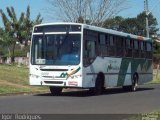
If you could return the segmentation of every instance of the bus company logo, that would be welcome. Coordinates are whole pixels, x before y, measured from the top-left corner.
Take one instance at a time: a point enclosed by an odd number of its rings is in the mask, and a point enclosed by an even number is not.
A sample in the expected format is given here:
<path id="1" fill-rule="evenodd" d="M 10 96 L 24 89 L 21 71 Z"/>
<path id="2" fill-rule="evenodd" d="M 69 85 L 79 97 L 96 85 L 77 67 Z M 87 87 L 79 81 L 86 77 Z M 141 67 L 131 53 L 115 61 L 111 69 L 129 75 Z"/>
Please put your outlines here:
<path id="1" fill-rule="evenodd" d="M 64 73 L 64 72 L 59 76 L 62 78 L 66 78 L 66 79 L 70 77 L 72 75 L 78 72 L 81 68 L 79 66 L 77 69 L 73 69 L 69 71 Z"/>
<path id="2" fill-rule="evenodd" d="M 112 69 L 112 65 L 110 63 L 107 67 L 107 72 Z"/>
<path id="3" fill-rule="evenodd" d="M 110 63 L 107 67 L 107 72 L 109 72 L 111 70 L 120 70 L 120 67 L 118 66 L 114 66 L 111 64 Z"/>

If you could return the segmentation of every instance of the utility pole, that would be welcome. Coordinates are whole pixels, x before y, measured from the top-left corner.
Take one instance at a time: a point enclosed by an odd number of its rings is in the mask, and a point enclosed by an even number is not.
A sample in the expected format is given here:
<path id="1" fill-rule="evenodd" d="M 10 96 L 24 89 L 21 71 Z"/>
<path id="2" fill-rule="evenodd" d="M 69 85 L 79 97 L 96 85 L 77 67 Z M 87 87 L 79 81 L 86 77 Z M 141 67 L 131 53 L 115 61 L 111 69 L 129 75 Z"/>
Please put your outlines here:
<path id="1" fill-rule="evenodd" d="M 82 2 L 81 0 L 80 1 L 80 17 L 83 17 L 81 16 L 82 12 L 82 4 L 81 6 Z"/>
<path id="2" fill-rule="evenodd" d="M 0 16 L 2 16 L 2 9 L 0 9 Z"/>
<path id="3" fill-rule="evenodd" d="M 149 29 L 148 16 L 150 14 L 148 6 L 148 0 L 144 0 L 144 8 L 146 15 L 146 37 L 150 38 L 149 37 Z"/>

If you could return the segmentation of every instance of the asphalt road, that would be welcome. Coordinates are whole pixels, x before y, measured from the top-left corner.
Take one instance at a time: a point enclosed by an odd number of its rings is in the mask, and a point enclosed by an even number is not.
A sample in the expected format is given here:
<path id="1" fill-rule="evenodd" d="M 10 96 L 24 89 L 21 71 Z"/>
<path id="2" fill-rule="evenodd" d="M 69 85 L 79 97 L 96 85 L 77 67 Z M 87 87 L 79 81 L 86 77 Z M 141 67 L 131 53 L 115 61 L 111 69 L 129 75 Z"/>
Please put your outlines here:
<path id="1" fill-rule="evenodd" d="M 137 92 L 125 92 L 121 89 L 120 88 L 112 89 L 107 89 L 104 93 L 103 95 L 95 96 L 90 95 L 88 91 L 66 92 L 61 94 L 63 95 L 60 96 L 53 96 L 52 97 L 50 93 L 31 95 L 27 95 L 7 96 L 0 96 L 0 113 L 17 113 L 40 114 L 132 114 L 143 113 L 160 110 L 160 85 L 143 85 L 145 86 L 140 86 Z"/>

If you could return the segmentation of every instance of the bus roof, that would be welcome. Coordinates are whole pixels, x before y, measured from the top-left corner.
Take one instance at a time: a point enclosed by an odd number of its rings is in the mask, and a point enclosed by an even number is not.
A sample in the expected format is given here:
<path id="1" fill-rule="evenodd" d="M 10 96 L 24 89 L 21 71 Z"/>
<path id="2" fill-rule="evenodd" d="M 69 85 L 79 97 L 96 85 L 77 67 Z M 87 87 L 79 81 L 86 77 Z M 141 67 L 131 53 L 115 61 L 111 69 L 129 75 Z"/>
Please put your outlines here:
<path id="1" fill-rule="evenodd" d="M 141 36 L 135 35 L 128 33 L 123 32 L 110 29 L 99 27 L 91 25 L 84 24 L 80 23 L 66 22 L 55 22 L 53 23 L 45 23 L 37 25 L 35 25 L 35 27 L 49 25 L 80 25 L 84 28 L 91 30 L 97 31 L 100 32 L 107 33 L 120 36 L 130 38 L 141 40 L 146 40 L 151 41 L 151 38 L 149 38 Z"/>

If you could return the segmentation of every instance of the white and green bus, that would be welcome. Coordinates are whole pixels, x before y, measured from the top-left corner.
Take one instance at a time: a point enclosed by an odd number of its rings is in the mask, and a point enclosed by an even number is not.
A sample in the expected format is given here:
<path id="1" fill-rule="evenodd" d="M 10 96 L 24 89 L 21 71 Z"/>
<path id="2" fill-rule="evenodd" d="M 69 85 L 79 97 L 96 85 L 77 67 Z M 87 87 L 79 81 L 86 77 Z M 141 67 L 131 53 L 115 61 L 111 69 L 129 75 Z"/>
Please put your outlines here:
<path id="1" fill-rule="evenodd" d="M 34 26 L 32 36 L 31 48 L 30 61 L 30 73 L 29 79 L 30 85 L 49 86 L 51 93 L 57 95 L 61 93 L 63 88 L 81 88 L 88 89 L 95 94 L 101 94 L 105 88 L 118 87 L 122 87 L 128 90 L 136 91 L 138 85 L 145 83 L 151 80 L 153 75 L 152 68 L 152 41 L 151 39 L 122 32 L 78 23 L 50 23 L 46 24 L 42 24 Z"/>

